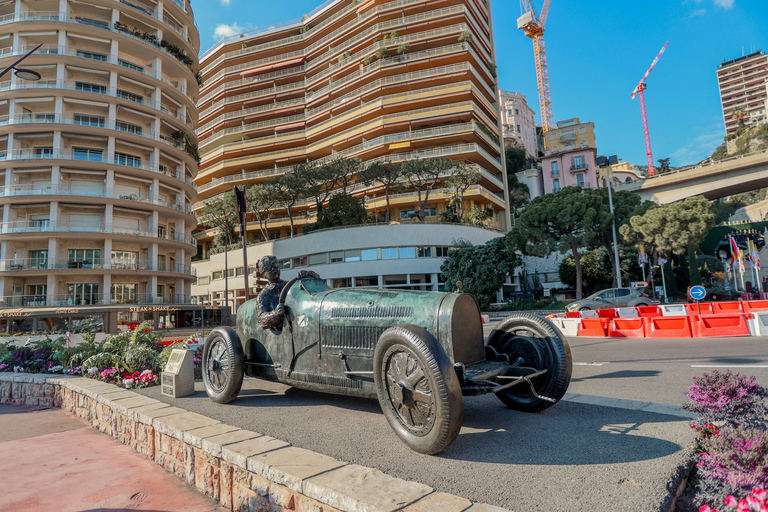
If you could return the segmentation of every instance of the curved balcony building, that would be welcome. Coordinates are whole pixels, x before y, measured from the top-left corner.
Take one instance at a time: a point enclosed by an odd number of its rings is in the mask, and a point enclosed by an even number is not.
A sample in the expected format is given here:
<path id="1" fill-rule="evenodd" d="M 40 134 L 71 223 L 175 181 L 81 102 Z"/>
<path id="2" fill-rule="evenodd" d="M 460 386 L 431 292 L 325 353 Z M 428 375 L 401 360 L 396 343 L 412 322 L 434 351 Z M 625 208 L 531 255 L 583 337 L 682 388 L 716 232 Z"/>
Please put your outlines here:
<path id="1" fill-rule="evenodd" d="M 293 170 L 297 163 L 342 157 L 359 157 L 366 165 L 383 161 L 397 162 L 439 156 L 477 167 L 483 178 L 466 192 L 464 209 L 493 207 L 492 224 L 500 230 L 508 226 L 508 198 L 499 133 L 495 57 L 489 0 L 446 0 L 439 2 L 420 0 L 331 0 L 300 19 L 226 38 L 201 56 L 204 84 L 198 104 L 200 116 L 199 135 L 202 163 L 197 179 L 199 200 L 195 208 L 199 213 L 205 201 L 231 191 L 234 185 L 252 185 Z M 390 220 L 411 223 L 418 204 L 416 192 L 404 184 L 391 199 Z M 367 210 L 380 217 L 386 204 L 383 188 L 354 183 L 347 189 L 360 198 L 365 196 Z M 425 207 L 427 221 L 436 221 L 449 206 L 450 191 L 437 182 Z M 298 230 L 315 219 L 317 205 L 311 200 L 302 200 L 292 212 Z M 277 211 L 268 224 L 270 238 L 285 238 L 290 232 L 288 213 Z M 196 235 L 206 258 L 214 234 L 210 229 Z M 249 239 L 261 237 L 257 221 L 248 226 Z"/>
<path id="2" fill-rule="evenodd" d="M 0 78 L 0 198 L 2 225 L 0 232 L 0 284 L 5 308 L 32 307 L 87 308 L 109 305 L 187 303 L 191 284 L 195 279 L 190 260 L 197 250 L 192 234 L 198 222 L 192 208 L 198 197 L 194 181 L 197 174 L 196 147 L 199 36 L 188 0 L 91 0 L 84 2 L 69 0 L 12 0 L 0 4 L 0 70 L 5 68 L 38 45 L 43 45 L 17 66 L 40 73 L 40 80 L 27 81 L 10 72 Z M 115 319 L 104 319 L 114 327 Z"/>

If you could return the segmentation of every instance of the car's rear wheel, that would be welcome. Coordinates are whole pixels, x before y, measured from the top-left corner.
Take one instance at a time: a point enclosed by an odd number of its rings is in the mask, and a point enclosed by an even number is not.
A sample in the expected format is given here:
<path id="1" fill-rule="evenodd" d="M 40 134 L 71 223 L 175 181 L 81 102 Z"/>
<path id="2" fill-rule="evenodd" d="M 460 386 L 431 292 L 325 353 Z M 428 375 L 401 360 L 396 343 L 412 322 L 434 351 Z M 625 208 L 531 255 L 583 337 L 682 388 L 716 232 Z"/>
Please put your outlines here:
<path id="1" fill-rule="evenodd" d="M 589 311 L 592 309 L 588 307 L 583 307 L 579 309 L 579 312 L 585 311 Z"/>
<path id="2" fill-rule="evenodd" d="M 216 328 L 208 335 L 203 349 L 202 366 L 203 379 L 208 396 L 214 401 L 220 403 L 229 403 L 236 398 L 242 386 L 244 369 L 244 355 L 242 347 L 237 335 L 232 329 Z"/>
<path id="3" fill-rule="evenodd" d="M 412 325 L 388 328 L 380 337 L 374 355 L 374 377 L 377 394 L 383 412 L 390 425 L 400 439 L 413 450 L 425 454 L 435 454 L 447 448 L 456 438 L 460 430 L 463 416 L 463 403 L 461 389 L 456 373 L 444 349 L 426 329 Z"/>
<path id="4" fill-rule="evenodd" d="M 518 313 L 508 318 L 492 331 L 488 340 L 488 345 L 509 357 L 510 363 L 530 369 L 532 373 L 547 369 L 543 375 L 530 379 L 530 383 L 521 383 L 496 393 L 499 399 L 511 409 L 527 412 L 536 412 L 541 411 L 553 405 L 563 397 L 569 385 L 572 371 L 572 359 L 569 345 L 557 328 L 550 321 L 530 313 Z"/>

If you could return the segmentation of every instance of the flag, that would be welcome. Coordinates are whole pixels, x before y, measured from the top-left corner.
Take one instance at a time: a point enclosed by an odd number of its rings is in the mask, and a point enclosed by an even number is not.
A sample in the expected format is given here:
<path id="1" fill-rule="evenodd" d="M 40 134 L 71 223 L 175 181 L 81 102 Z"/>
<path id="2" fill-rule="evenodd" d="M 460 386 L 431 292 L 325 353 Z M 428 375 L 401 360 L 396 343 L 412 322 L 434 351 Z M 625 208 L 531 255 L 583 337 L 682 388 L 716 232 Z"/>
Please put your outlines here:
<path id="1" fill-rule="evenodd" d="M 668 260 L 665 251 L 658 251 L 657 253 L 657 257 L 658 263 L 660 266 L 664 265 Z"/>
<path id="2" fill-rule="evenodd" d="M 733 237 L 729 236 L 729 243 L 731 251 L 731 262 L 730 262 L 732 265 L 736 263 L 739 259 L 739 249 L 737 244 Z"/>
<path id="3" fill-rule="evenodd" d="M 755 242 L 752 240 L 748 240 L 749 259 L 751 264 L 753 268 L 758 269 L 760 268 L 761 263 L 758 251 L 757 250 Z"/>
<path id="4" fill-rule="evenodd" d="M 648 256 L 646 252 L 641 248 L 639 251 L 638 256 L 638 264 L 641 266 L 648 263 Z"/>

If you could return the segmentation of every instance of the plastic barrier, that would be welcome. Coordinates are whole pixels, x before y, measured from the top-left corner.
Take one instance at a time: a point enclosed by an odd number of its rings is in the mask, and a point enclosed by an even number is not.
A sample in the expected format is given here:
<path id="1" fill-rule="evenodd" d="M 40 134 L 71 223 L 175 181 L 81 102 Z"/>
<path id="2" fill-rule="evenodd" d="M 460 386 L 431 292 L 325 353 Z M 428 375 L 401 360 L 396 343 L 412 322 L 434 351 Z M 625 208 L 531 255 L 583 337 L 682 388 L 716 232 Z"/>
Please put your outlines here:
<path id="1" fill-rule="evenodd" d="M 661 316 L 646 318 L 646 337 L 653 338 L 688 338 L 692 337 L 692 321 L 691 317 L 685 316 Z"/>
<path id="2" fill-rule="evenodd" d="M 580 321 L 578 335 L 585 337 L 606 337 L 608 332 L 608 326 L 609 320 L 602 318 L 582 318 Z"/>
<path id="3" fill-rule="evenodd" d="M 755 336 L 764 336 L 768 335 L 768 311 L 759 311 L 750 313 L 747 320 L 750 335 Z"/>
<path id="4" fill-rule="evenodd" d="M 712 303 L 714 307 L 714 313 L 718 315 L 722 314 L 737 313 L 744 313 L 743 302 L 741 301 L 730 301 L 728 302 L 718 302 Z"/>
<path id="5" fill-rule="evenodd" d="M 581 318 L 581 316 L 580 312 L 576 311 L 572 312 L 566 312 L 565 317 L 568 318 Z"/>
<path id="6" fill-rule="evenodd" d="M 688 316 L 688 311 L 685 304 L 673 304 L 669 305 L 661 305 L 662 316 L 668 317 L 671 316 Z"/>
<path id="7" fill-rule="evenodd" d="M 713 303 L 708 302 L 704 302 L 699 304 L 694 303 L 690 303 L 684 304 L 687 310 L 689 315 L 710 314 L 715 314 L 715 309 Z"/>
<path id="8" fill-rule="evenodd" d="M 481 314 L 482 323 L 485 324 L 490 322 L 490 315 L 486 314 Z"/>
<path id="9" fill-rule="evenodd" d="M 768 300 L 751 300 L 743 303 L 745 313 L 764 311 L 768 311 Z"/>
<path id="10" fill-rule="evenodd" d="M 603 309 L 597 310 L 598 317 L 601 318 L 606 318 L 610 319 L 615 318 L 618 316 L 616 312 L 616 310 L 611 308 L 612 309 Z"/>
<path id="11" fill-rule="evenodd" d="M 579 327 L 581 323 L 581 319 L 577 318 L 554 318 L 550 321 L 567 337 L 579 336 Z"/>
<path id="12" fill-rule="evenodd" d="M 661 310 L 659 306 L 637 306 L 636 309 L 638 313 L 638 316 L 643 317 L 651 317 L 662 316 Z"/>
<path id="13" fill-rule="evenodd" d="M 645 327 L 647 318 L 639 317 L 634 318 L 614 318 L 609 321 L 609 327 L 608 336 L 613 337 L 638 338 L 645 338 Z"/>
<path id="14" fill-rule="evenodd" d="M 619 318 L 631 318 L 639 316 L 637 309 L 634 307 L 624 307 L 622 308 L 616 308 L 616 312 Z"/>
<path id="15" fill-rule="evenodd" d="M 597 311 L 593 310 L 584 310 L 579 312 L 580 314 L 580 318 L 598 318 L 598 314 Z"/>
<path id="16" fill-rule="evenodd" d="M 747 319 L 748 314 L 740 313 L 733 313 L 731 314 L 703 315 L 699 317 L 697 321 L 692 321 L 692 326 L 693 336 L 700 337 L 746 336 L 750 335 Z"/>

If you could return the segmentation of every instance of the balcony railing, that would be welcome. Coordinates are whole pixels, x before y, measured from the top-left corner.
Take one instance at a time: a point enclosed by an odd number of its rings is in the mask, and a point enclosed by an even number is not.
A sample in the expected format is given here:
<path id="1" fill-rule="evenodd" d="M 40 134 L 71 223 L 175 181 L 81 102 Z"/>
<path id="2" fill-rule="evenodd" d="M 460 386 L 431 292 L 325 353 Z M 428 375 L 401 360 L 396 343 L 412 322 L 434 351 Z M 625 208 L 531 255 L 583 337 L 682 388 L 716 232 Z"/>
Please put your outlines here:
<path id="1" fill-rule="evenodd" d="M 65 258 L 25 258 L 23 259 L 9 259 L 0 261 L 0 272 L 13 271 L 62 269 L 91 269 L 137 271 L 145 271 L 175 273 L 196 276 L 196 269 L 187 265 L 166 263 L 162 264 L 147 260 L 138 260 L 132 263 L 116 262 L 108 262 L 103 259 L 76 261 Z"/>
<path id="2" fill-rule="evenodd" d="M 12 221 L 2 223 L 1 234 L 24 233 L 61 232 L 95 233 L 125 235 L 129 235 L 169 240 L 184 243 L 195 246 L 197 245 L 196 241 L 193 237 L 189 237 L 179 234 L 169 233 L 165 234 L 149 231 L 108 227 L 80 222 L 66 222 L 52 223 L 48 221 L 43 222 L 27 221 Z"/>
<path id="3" fill-rule="evenodd" d="M 83 306 L 104 305 L 135 304 L 139 305 L 146 304 L 171 304 L 188 305 L 195 304 L 191 296 L 178 294 L 173 295 L 141 294 L 130 295 L 126 297 L 115 297 L 108 299 L 104 299 L 101 293 L 83 296 L 79 295 L 55 295 L 51 299 L 46 295 L 30 295 L 0 296 L 0 307 L 24 307 L 47 306 Z"/>
<path id="4" fill-rule="evenodd" d="M 588 166 L 584 163 L 576 163 L 571 166 L 570 169 L 571 172 L 580 172 L 588 170 Z"/>

